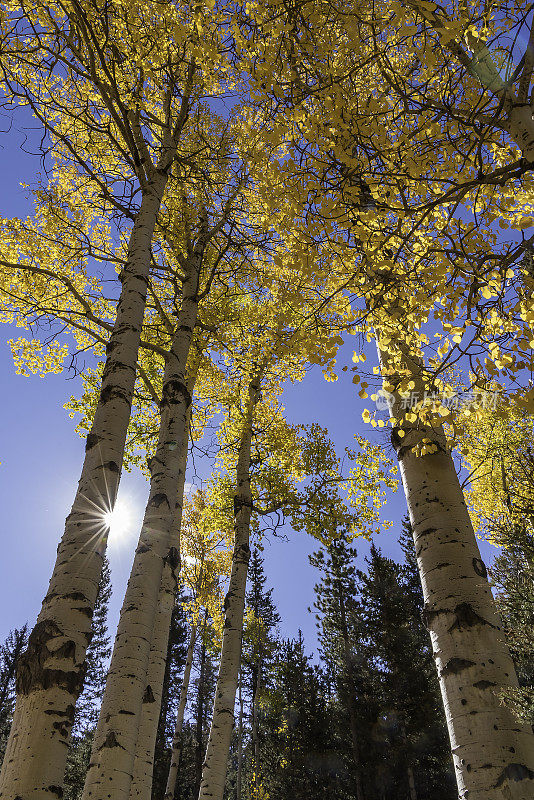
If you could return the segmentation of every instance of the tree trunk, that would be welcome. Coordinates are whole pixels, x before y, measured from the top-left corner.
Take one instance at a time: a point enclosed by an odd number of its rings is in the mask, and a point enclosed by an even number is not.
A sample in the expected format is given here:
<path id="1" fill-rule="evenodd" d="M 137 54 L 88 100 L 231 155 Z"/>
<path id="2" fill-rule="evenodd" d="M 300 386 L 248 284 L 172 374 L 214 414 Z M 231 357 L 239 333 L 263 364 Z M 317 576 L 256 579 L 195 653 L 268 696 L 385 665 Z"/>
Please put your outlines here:
<path id="1" fill-rule="evenodd" d="M 171 641 L 171 635 L 173 631 L 173 621 L 171 616 L 170 634 L 168 638 L 166 660 L 160 708 L 154 752 L 153 775 L 151 797 L 155 800 L 161 800 L 158 789 L 163 789 L 163 768 L 166 774 L 168 768 L 166 762 L 166 739 L 169 707 L 170 703 L 171 683 L 172 650 L 174 642 Z M 135 783 L 135 773 L 137 761 L 137 754 L 134 766 L 134 778 L 132 782 Z M 138 739 L 138 750 L 142 736 L 140 732 Z M 177 608 L 176 603 L 172 612 L 173 616 Z M 155 773 L 159 766 L 159 774 Z M 140 729 L 144 723 L 141 720 Z M 142 716 L 144 711 L 143 707 Z"/>
<path id="2" fill-rule="evenodd" d="M 349 694 L 347 698 L 351 736 L 352 753 L 355 770 L 355 780 L 356 796 L 357 800 L 365 800 L 362 782 L 361 771 L 361 762 L 359 748 L 359 740 L 357 719 L 354 704 L 353 697 L 349 689 Z"/>
<path id="3" fill-rule="evenodd" d="M 163 573 L 166 563 L 175 572 L 179 567 L 179 552 L 176 547 L 173 527 L 178 507 L 183 502 L 178 488 L 183 485 L 183 452 L 187 435 L 191 395 L 185 381 L 185 372 L 198 310 L 198 285 L 202 256 L 202 251 L 189 261 L 190 273 L 184 285 L 182 307 L 171 347 L 166 360 L 160 407 L 161 419 L 156 454 L 150 461 L 151 471 L 150 491 L 139 541 L 122 608 L 109 672 L 93 744 L 91 760 L 82 796 L 83 800 L 128 800 L 131 786 L 143 702 L 151 701 L 153 693 L 146 681 Z"/>
<path id="4" fill-rule="evenodd" d="M 260 750 L 259 743 L 258 720 L 258 700 L 261 678 L 261 657 L 258 661 L 255 677 L 253 681 L 253 695 L 252 718 L 252 737 L 254 757 L 254 777 L 255 783 L 257 786 L 259 780 L 260 766 Z"/>
<path id="5" fill-rule="evenodd" d="M 13 722 L 0 777 L 0 799 L 5 800 L 42 800 L 61 797 L 68 745 L 76 701 L 83 687 L 86 651 L 91 632 L 91 620 L 98 589 L 107 534 L 103 516 L 113 508 L 119 483 L 136 373 L 137 358 L 145 306 L 153 232 L 167 180 L 164 174 L 158 172 L 145 193 L 130 236 L 127 261 L 122 274 L 122 286 L 115 322 L 106 350 L 107 354 L 100 393 L 90 433 L 87 437 L 85 457 L 74 502 L 66 523 L 48 590 L 35 626 L 30 635 L 27 649 L 20 662 L 17 677 L 17 699 Z"/>
<path id="6" fill-rule="evenodd" d="M 177 592 L 176 571 L 167 559 L 164 566 L 147 672 L 138 734 L 130 796 L 131 800 L 151 800 L 155 748 L 162 702 L 162 697 L 167 661 L 170 628 Z M 178 493 L 178 502 L 173 529 L 173 537 L 179 561 L 180 545 L 180 533 L 186 464 L 187 464 L 189 414 L 188 413 L 185 440 L 183 444 L 182 462 Z"/>
<path id="7" fill-rule="evenodd" d="M 333 558 L 334 572 L 334 583 L 338 599 L 341 622 L 341 630 L 343 642 L 343 658 L 348 687 L 345 691 L 346 701 L 348 709 L 355 780 L 356 796 L 357 800 L 365 800 L 362 782 L 357 715 L 354 700 L 356 694 L 351 647 L 349 639 L 349 635 L 344 594 L 342 585 L 339 575 L 339 565 Z"/>
<path id="8" fill-rule="evenodd" d="M 197 634 L 197 624 L 195 623 L 191 626 L 191 630 L 186 659 L 177 713 L 172 745 L 171 758 L 164 800 L 173 800 L 175 792 L 178 772 L 182 748 L 182 730 L 190 679 L 191 670 L 194 656 L 194 650 Z"/>
<path id="9" fill-rule="evenodd" d="M 202 641 L 200 657 L 200 662 L 199 679 L 197 695 L 196 732 L 195 765 L 195 785 L 193 793 L 193 798 L 198 797 L 202 778 L 203 746 L 204 715 L 205 713 L 205 683 L 206 657 L 206 642 L 205 642 L 207 622 L 207 611 L 206 609 L 204 620 L 202 635 Z"/>
<path id="10" fill-rule="evenodd" d="M 238 700 L 239 704 L 238 733 L 237 769 L 236 790 L 236 800 L 241 800 L 242 790 L 242 748 L 243 726 L 243 704 L 241 678 L 239 680 Z"/>
<path id="11" fill-rule="evenodd" d="M 225 599 L 225 618 L 219 671 L 216 688 L 212 720 L 203 769 L 199 800 L 222 800 L 224 791 L 228 756 L 234 720 L 234 709 L 240 663 L 246 583 L 250 551 L 249 543 L 252 502 L 250 483 L 250 466 L 252 435 L 252 424 L 254 408 L 260 397 L 260 382 L 258 377 L 250 381 L 248 406 L 241 437 L 237 466 L 237 489 L 234 501 L 235 527 L 235 540 L 229 589 Z"/>
<path id="12" fill-rule="evenodd" d="M 425 603 L 425 621 L 430 633 L 446 715 L 459 791 L 460 800 L 527 800 L 534 796 L 534 738 L 530 729 L 517 721 L 510 710 L 500 703 L 498 694 L 502 687 L 518 686 L 515 669 L 503 636 L 495 605 L 451 454 L 448 449 L 442 428 L 423 428 L 416 423 L 400 438 L 397 427 L 392 431 L 392 441 L 397 453 L 412 526 Z M 436 452 L 418 457 L 411 451 L 424 437 L 437 448 Z M 400 396 L 394 393 L 390 398 L 392 416 L 397 419 L 403 418 Z M 421 380 L 417 378 L 419 366 L 408 354 L 405 360 L 413 373 L 417 389 L 422 392 Z M 394 385 L 394 378 L 387 374 L 388 381 Z"/>

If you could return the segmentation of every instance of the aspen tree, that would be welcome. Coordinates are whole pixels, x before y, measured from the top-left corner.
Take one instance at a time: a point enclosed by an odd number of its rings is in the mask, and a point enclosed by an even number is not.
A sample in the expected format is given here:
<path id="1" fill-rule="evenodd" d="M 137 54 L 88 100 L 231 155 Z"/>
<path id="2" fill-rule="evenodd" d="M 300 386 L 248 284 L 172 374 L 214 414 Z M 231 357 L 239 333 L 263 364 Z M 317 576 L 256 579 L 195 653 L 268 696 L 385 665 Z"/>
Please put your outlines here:
<path id="1" fill-rule="evenodd" d="M 175 723 L 165 797 L 173 800 L 178 776 L 182 746 L 182 731 L 195 645 L 198 635 L 202 610 L 210 615 L 217 633 L 222 629 L 222 597 L 219 587 L 220 579 L 229 576 L 231 555 L 227 548 L 221 549 L 220 538 L 204 524 L 206 509 L 206 501 L 203 492 L 196 492 L 190 500 L 186 501 L 184 519 L 182 526 L 181 544 L 184 555 L 183 583 L 193 591 L 189 612 L 190 618 L 190 636 Z"/>
<path id="2" fill-rule="evenodd" d="M 109 787 L 110 772 L 118 778 L 114 791 L 133 791 L 129 781 L 129 767 L 122 767 L 122 759 L 129 764 L 135 749 L 135 729 L 142 719 L 142 704 L 144 693 L 150 688 L 151 711 L 146 713 L 141 746 L 146 753 L 137 761 L 141 772 L 135 774 L 136 787 L 134 796 L 146 796 L 149 789 L 152 750 L 149 736 L 156 736 L 157 721 L 161 699 L 159 691 L 154 694 L 154 686 L 143 681 L 143 652 L 147 649 L 148 637 L 153 628 L 153 616 L 157 607 L 163 608 L 160 597 L 163 560 L 176 544 L 164 546 L 162 534 L 159 545 L 153 519 L 142 533 L 125 599 L 114 652 L 93 749 L 93 762 L 87 777 L 84 798 L 95 797 L 97 791 L 106 791 L 103 787 Z M 203 298 L 203 307 L 217 319 L 217 308 L 210 310 L 211 294 L 220 258 L 215 258 L 215 266 L 205 279 L 206 289 L 200 291 L 196 247 L 191 250 L 188 245 L 182 265 L 186 272 L 197 264 L 195 276 L 196 288 L 194 296 L 188 297 L 184 286 L 184 296 L 170 355 L 178 363 L 179 355 L 173 352 L 177 342 L 191 341 L 193 316 L 197 320 L 199 293 Z M 158 448 L 151 464 L 158 464 L 158 481 L 151 477 L 151 491 L 154 496 L 174 497 L 169 492 L 178 478 L 172 465 L 175 456 L 172 447 L 168 453 L 164 443 L 165 435 L 171 443 L 180 442 L 186 431 L 185 417 L 177 400 L 173 404 L 174 428 L 171 433 L 165 433 L 166 418 L 162 415 L 158 437 Z M 271 266 L 260 261 L 258 268 L 237 271 L 237 281 L 244 280 L 251 287 L 257 273 L 258 282 L 256 291 L 261 292 L 261 280 Z M 205 232 L 203 217 L 198 246 L 201 257 L 211 237 L 219 235 L 222 223 Z M 157 508 L 161 526 L 165 526 L 166 536 L 173 536 L 173 519 L 169 509 Z M 159 657 L 159 673 L 161 677 L 165 649 L 160 650 L 165 636 L 162 612 L 160 621 L 162 633 L 158 650 L 152 650 L 156 663 Z M 231 213 L 233 201 L 242 187 L 239 182 L 229 193 L 230 197 L 223 207 L 221 218 Z M 161 478 L 160 473 L 168 476 L 165 492 L 153 488 Z M 139 626 L 140 600 L 142 596 L 146 623 L 142 630 Z M 286 292 L 286 273 L 278 277 L 274 277 L 281 287 L 275 291 Z M 113 752 L 119 731 L 122 735 L 120 759 Z M 183 314 L 191 307 L 191 322 L 184 322 Z M 144 633 L 137 641 L 130 631 L 135 629 Z M 114 665 L 115 654 L 119 660 L 119 646 L 126 655 Z M 141 569 L 142 562 L 152 563 L 152 573 L 146 566 Z M 145 674 L 151 669 L 148 651 Z M 247 315 L 255 314 L 254 306 L 248 306 Z M 231 238 L 234 248 L 238 240 L 235 233 Z M 243 323 L 238 316 L 237 332 Z M 187 358 L 187 347 L 180 355 Z M 170 624 L 170 611 L 167 603 L 168 620 Z M 166 391 L 164 376 L 162 392 Z M 179 505 L 182 499 L 176 496 L 176 501 Z M 135 592 L 131 593 L 131 586 L 136 586 Z M 124 714 L 126 705 L 130 713 Z M 123 688 L 117 691 L 114 684 Z M 328 309 L 333 319 L 336 315 Z M 117 708 L 113 714 L 109 708 Z M 147 730 L 151 723 L 152 731 Z"/>
<path id="3" fill-rule="evenodd" d="M 394 442 L 401 463 L 428 610 L 427 616 L 438 663 L 461 796 L 492 798 L 511 797 L 525 798 L 532 793 L 534 739 L 499 704 L 495 688 L 515 681 L 513 666 L 500 632 L 494 605 L 443 429 L 435 417 L 417 426 L 418 413 L 401 414 L 398 388 L 390 381 L 386 388 L 393 392 L 393 418 L 408 417 L 404 424 L 396 423 Z M 422 174 L 454 182 L 452 171 L 455 158 L 449 150 L 436 161 L 436 146 L 429 149 L 424 126 L 418 122 L 409 132 L 396 125 L 379 130 L 379 120 L 391 114 L 390 94 L 395 92 L 395 78 L 384 58 L 376 73 L 380 92 L 366 92 L 367 106 L 353 104 L 353 116 L 343 101 L 337 107 L 321 90 L 320 71 L 307 59 L 310 26 L 299 28 L 304 19 L 293 20 L 291 44 L 304 56 L 305 64 L 290 63 L 301 79 L 294 81 L 308 110 L 317 110 L 315 118 L 329 120 L 325 126 L 310 123 L 311 162 L 322 155 L 327 185 L 311 213 L 323 218 L 323 229 L 328 232 L 334 224 L 346 227 L 348 240 L 365 255 L 380 251 L 386 258 L 373 261 L 369 272 L 359 264 L 346 284 L 365 297 L 372 297 L 376 309 L 397 291 L 400 311 L 394 320 L 390 319 L 383 349 L 389 353 L 405 335 L 405 325 L 419 347 L 429 342 L 418 330 L 438 302 L 446 304 L 446 329 L 457 344 L 469 324 L 473 324 L 471 313 L 480 292 L 502 296 L 502 276 L 499 272 L 478 284 L 476 268 L 469 267 L 473 280 L 456 287 L 448 272 L 431 256 L 423 273 L 410 269 L 423 252 L 439 252 L 439 236 L 452 237 L 446 212 L 433 228 L 415 232 L 410 220 L 410 197 L 426 190 L 417 180 Z M 346 17 L 353 30 L 341 40 L 335 24 L 325 36 L 322 27 L 316 27 L 318 47 L 331 36 L 339 42 L 328 51 L 329 40 L 314 64 L 338 57 L 346 69 L 346 92 L 338 85 L 339 96 L 360 98 L 354 87 L 368 85 L 376 38 L 355 37 L 369 20 Z M 394 53 L 393 62 L 401 75 L 411 75 L 408 55 Z M 416 387 L 421 398 L 429 382 L 405 382 L 403 390 L 406 395 Z M 496 350 L 495 366 L 502 370 L 507 364 L 489 337 L 489 350 Z M 314 9 L 307 18 L 326 23 L 327 12 Z M 368 140 L 379 155 L 367 170 Z M 432 366 L 438 370 L 447 348 L 444 342 Z M 467 321 L 457 326 L 452 321 L 467 308 Z M 489 252 L 493 238 L 487 237 L 480 245 Z M 424 157 L 413 161 L 419 141 Z M 427 274 L 426 293 L 417 280 Z M 487 176 L 483 175 L 469 187 L 479 187 Z M 349 41 L 355 44 L 356 57 L 348 47 Z M 357 59 L 367 70 L 358 72 Z M 407 260 L 393 258 L 403 251 Z M 359 396 L 367 397 L 365 382 Z M 415 253 L 411 265 L 406 253 Z M 288 64 L 285 78 L 290 84 Z"/>
<path id="4" fill-rule="evenodd" d="M 307 358 L 317 357 L 330 337 L 330 329 L 316 312 L 312 335 L 309 311 L 303 306 L 296 309 L 289 303 L 264 301 L 259 316 L 256 307 L 252 308 L 255 324 L 248 329 L 247 346 L 241 353 L 234 347 L 233 362 L 240 383 L 239 390 L 229 394 L 229 416 L 221 431 L 222 442 L 233 442 L 234 456 L 225 446 L 220 457 L 225 468 L 236 472 L 232 481 L 227 472 L 216 471 L 213 487 L 209 494 L 212 525 L 228 529 L 232 520 L 234 531 L 234 544 L 230 582 L 225 602 L 225 618 L 219 670 L 210 731 L 204 764 L 199 799 L 212 798 L 222 800 L 224 788 L 240 666 L 246 581 L 250 551 L 251 523 L 257 524 L 257 515 L 288 515 L 295 530 L 306 530 L 324 541 L 333 534 L 336 521 L 345 521 L 350 531 L 364 533 L 375 527 L 377 509 L 381 504 L 382 472 L 372 448 L 365 456 L 373 467 L 369 476 L 363 464 L 345 482 L 352 508 L 347 507 L 339 492 L 339 486 L 343 481 L 332 445 L 318 426 L 300 430 L 287 424 L 277 403 L 283 379 L 301 379 Z M 305 475 L 313 478 L 301 493 L 295 488 Z M 343 319 L 343 311 L 337 318 L 329 308 L 326 315 L 339 325 Z M 329 508 L 328 518 L 318 519 L 318 508 Z M 251 475 L 252 458 L 260 467 Z"/>
<path id="5" fill-rule="evenodd" d="M 129 417 L 151 257 L 152 237 L 169 176 L 192 105 L 198 97 L 200 83 L 194 75 L 205 68 L 198 46 L 193 54 L 198 18 L 178 20 L 175 8 L 151 4 L 141 7 L 101 8 L 76 2 L 67 9 L 56 3 L 25 8 L 7 7 L 2 16 L 3 35 L 2 85 L 15 102 L 27 103 L 45 128 L 60 159 L 71 164 L 97 186 L 105 204 L 133 220 L 126 263 L 122 271 L 122 288 L 109 341 L 100 395 L 87 441 L 85 461 L 72 511 L 69 515 L 50 586 L 19 671 L 17 708 L 0 777 L 0 796 L 4 799 L 60 797 L 68 740 L 76 699 L 82 687 L 84 657 L 106 539 L 105 513 L 113 507 L 122 465 L 124 444 Z M 140 189 L 140 208 L 128 207 L 128 190 Z M 126 196 L 114 191 L 119 177 Z M 111 152 L 109 166 L 101 157 Z"/>
<path id="6" fill-rule="evenodd" d="M 200 229 L 198 242 L 190 253 L 181 309 L 172 343 L 166 358 L 160 401 L 161 419 L 155 455 L 150 462 L 151 481 L 149 498 L 134 562 L 124 601 L 93 746 L 92 757 L 84 788 L 83 798 L 105 797 L 112 788 L 115 798 L 129 797 L 143 704 L 154 699 L 153 688 L 145 684 L 162 580 L 167 561 L 173 572 L 180 567 L 179 552 L 173 541 L 173 528 L 180 510 L 185 479 L 185 458 L 191 393 L 186 383 L 186 367 L 198 314 L 198 296 L 202 259 L 211 233 L 204 222 Z M 159 703 L 152 719 L 154 742 L 159 714 Z M 172 607 L 166 607 L 169 625 Z M 163 639 L 169 629 L 162 625 Z M 166 652 L 166 640 L 159 645 Z"/>
<path id="7" fill-rule="evenodd" d="M 180 754 L 182 749 L 182 731 L 190 678 L 198 627 L 196 623 L 192 623 L 190 629 L 190 633 L 185 665 L 180 692 L 179 701 L 172 742 L 171 757 L 164 798 L 167 800 L 173 800 L 176 786 L 176 780 L 178 775 Z"/>
<path id="8" fill-rule="evenodd" d="M 498 693 L 506 687 L 518 687 L 515 669 L 503 635 L 488 580 L 443 428 L 421 424 L 415 413 L 402 411 L 402 398 L 408 386 L 423 387 L 422 366 L 402 342 L 398 347 L 380 347 L 382 370 L 393 423 L 392 441 L 397 453 L 412 526 L 425 603 L 425 621 L 431 637 L 447 720 L 460 798 L 496 800 L 507 797 L 525 800 L 531 795 L 534 784 L 534 738 L 531 731 L 515 719 L 511 711 L 501 704 Z M 389 336 L 382 330 L 378 342 Z"/>
<path id="9" fill-rule="evenodd" d="M 176 781 L 178 762 L 181 749 L 181 733 L 193 656 L 199 623 L 200 605 L 209 610 L 214 632 L 219 627 L 221 599 L 218 587 L 220 581 L 229 571 L 227 553 L 216 551 L 219 544 L 199 525 L 198 505 L 202 507 L 202 496 L 195 495 L 192 501 L 184 500 L 185 519 L 182 525 L 182 506 L 177 511 L 175 522 L 175 541 L 180 557 L 180 562 L 186 560 L 180 576 L 180 585 L 190 588 L 193 594 L 188 606 L 191 631 L 178 708 L 169 771 Z M 158 718 L 160 713 L 169 627 L 169 605 L 174 604 L 177 592 L 176 575 L 166 563 L 160 589 L 156 622 L 153 635 L 139 728 L 130 796 L 151 798 L 153 767 Z"/>
<path id="10" fill-rule="evenodd" d="M 252 510 L 252 496 L 250 486 L 250 466 L 254 413 L 255 407 L 260 400 L 261 380 L 265 366 L 261 366 L 250 378 L 245 397 L 243 419 L 236 470 L 236 493 L 234 497 L 235 534 L 230 581 L 225 601 L 225 619 L 219 671 L 216 689 L 212 720 L 203 769 L 199 800 L 210 797 L 222 798 L 226 775 L 227 761 L 234 716 L 234 709 L 240 663 L 246 581 L 250 554 L 250 525 Z"/>

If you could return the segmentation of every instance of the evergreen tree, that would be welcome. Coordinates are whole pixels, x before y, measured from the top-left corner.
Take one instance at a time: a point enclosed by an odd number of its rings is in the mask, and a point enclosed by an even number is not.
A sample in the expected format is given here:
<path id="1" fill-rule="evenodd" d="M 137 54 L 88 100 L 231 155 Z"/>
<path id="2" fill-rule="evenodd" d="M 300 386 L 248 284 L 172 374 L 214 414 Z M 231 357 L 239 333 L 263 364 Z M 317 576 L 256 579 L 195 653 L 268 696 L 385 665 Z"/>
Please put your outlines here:
<path id="1" fill-rule="evenodd" d="M 345 532 L 341 531 L 329 545 L 310 556 L 310 563 L 321 571 L 322 577 L 321 582 L 315 586 L 317 615 L 322 658 L 324 663 L 329 665 L 338 696 L 337 721 L 339 731 L 350 730 L 350 742 L 349 747 L 345 736 L 340 737 L 341 748 L 353 780 L 354 797 L 358 800 L 365 800 L 369 793 L 368 789 L 374 782 L 374 774 L 364 775 L 364 766 L 376 760 L 376 753 L 372 756 L 370 749 L 375 750 L 370 733 L 372 718 L 369 713 L 374 705 L 373 699 L 376 694 L 372 685 L 372 676 L 365 663 L 365 657 L 359 644 L 362 638 L 361 610 L 357 599 L 358 589 L 355 566 L 356 551 L 350 545 Z"/>
<path id="2" fill-rule="evenodd" d="M 281 620 L 272 599 L 273 589 L 265 589 L 267 580 L 264 570 L 264 561 L 258 550 L 254 549 L 251 555 L 248 574 L 249 588 L 246 595 L 247 611 L 243 642 L 242 669 L 250 694 L 250 726 L 253 766 L 251 778 L 256 781 L 261 780 L 260 742 L 262 721 L 261 716 L 261 697 L 268 681 L 269 669 L 276 643 L 275 629 Z"/>
<path id="3" fill-rule="evenodd" d="M 497 605 L 511 652 L 518 674 L 520 688 L 516 690 L 512 689 L 502 695 L 519 719 L 534 725 L 534 555 L 531 548 L 523 545 L 530 538 L 526 535 L 515 537 L 515 543 L 503 550 L 493 563 L 490 574 L 496 594 Z"/>
<path id="4" fill-rule="evenodd" d="M 108 635 L 108 608 L 112 590 L 110 569 L 108 560 L 105 556 L 92 622 L 92 637 L 86 653 L 87 672 L 83 691 L 79 698 L 76 709 L 67 761 L 64 790 L 64 800 L 77 800 L 81 797 L 86 773 L 89 765 L 94 729 L 97 721 L 101 697 L 104 689 L 109 659 L 111 654 L 110 639 Z"/>
<path id="5" fill-rule="evenodd" d="M 27 624 L 20 629 L 12 630 L 0 648 L 0 766 L 3 760 L 11 723 L 15 697 L 15 682 L 17 665 L 21 654 L 26 647 L 27 639 Z"/>
<path id="6" fill-rule="evenodd" d="M 365 626 L 365 636 L 369 662 L 380 677 L 381 707 L 376 723 L 387 749 L 387 764 L 383 772 L 383 793 L 386 787 L 393 787 L 411 800 L 451 800 L 456 796 L 456 792 L 438 685 L 435 677 L 429 639 L 422 622 L 423 599 L 421 589 L 417 586 L 413 556 L 402 566 L 387 558 L 373 545 L 367 562 L 369 571 L 357 573 L 360 584 L 360 598 Z M 409 554 L 407 528 L 405 524 L 401 540 Z"/>
<path id="7" fill-rule="evenodd" d="M 346 776 L 343 762 L 336 750 L 331 724 L 328 700 L 327 682 L 321 669 L 316 665 L 312 665 L 310 659 L 305 653 L 301 631 L 295 640 L 284 640 L 279 646 L 274 666 L 273 685 L 265 700 L 267 725 L 269 733 L 261 745 L 262 783 L 255 796 L 259 797 L 267 795 L 278 800 L 307 800 L 311 797 L 338 799 L 346 796 Z"/>

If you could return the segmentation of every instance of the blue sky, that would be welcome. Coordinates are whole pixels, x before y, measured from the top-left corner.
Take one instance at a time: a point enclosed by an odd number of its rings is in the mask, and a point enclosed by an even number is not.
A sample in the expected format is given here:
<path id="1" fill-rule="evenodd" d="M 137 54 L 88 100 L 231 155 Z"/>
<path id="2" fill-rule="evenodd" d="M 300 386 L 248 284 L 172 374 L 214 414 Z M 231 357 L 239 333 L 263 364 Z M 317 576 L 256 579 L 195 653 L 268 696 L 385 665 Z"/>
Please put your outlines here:
<path id="1" fill-rule="evenodd" d="M 6 325 L 0 328 L 0 384 L 2 388 L 0 422 L 0 505 L 4 527 L 0 568 L 0 642 L 10 629 L 28 622 L 33 624 L 46 591 L 63 525 L 73 499 L 85 447 L 63 405 L 79 388 L 79 382 L 67 372 L 43 378 L 16 376 L 7 339 L 21 335 L 21 331 Z M 348 372 L 335 383 L 327 383 L 319 370 L 312 370 L 301 384 L 290 385 L 282 398 L 290 420 L 299 423 L 317 422 L 327 428 L 340 453 L 354 442 L 354 434 L 362 434 L 375 441 L 382 441 L 389 455 L 394 456 L 384 432 L 378 433 L 362 422 L 361 412 L 371 401 L 360 400 Z M 316 646 L 314 618 L 307 610 L 313 603 L 313 587 L 317 576 L 306 558 L 318 545 L 306 535 L 288 532 L 289 540 L 273 539 L 266 542 L 264 552 L 268 576 L 282 620 L 282 634 L 292 637 L 301 627 L 310 650 Z M 21 146 L 30 151 L 35 132 L 24 130 L 32 125 L 27 117 L 19 116 L 9 132 L 0 135 L 0 168 L 4 179 L 0 192 L 0 212 L 4 217 L 28 215 L 32 209 L 26 191 L 19 186 L 21 182 L 32 184 L 42 168 L 38 156 L 23 152 Z M 123 474 L 118 498 L 130 511 L 128 535 L 110 545 L 113 591 L 110 628 L 115 628 L 148 490 L 146 480 L 137 472 Z M 400 489 L 387 503 L 382 516 L 395 522 L 391 530 L 380 535 L 377 542 L 386 554 L 400 559 L 400 550 L 396 542 L 405 508 L 404 498 Z M 358 562 L 362 562 L 370 547 L 367 542 L 357 542 Z M 483 554 L 487 561 L 496 550 L 484 544 Z M 352 349 L 349 342 L 342 352 L 349 365 Z M 369 347 L 369 359 L 373 358 L 373 350 Z"/>

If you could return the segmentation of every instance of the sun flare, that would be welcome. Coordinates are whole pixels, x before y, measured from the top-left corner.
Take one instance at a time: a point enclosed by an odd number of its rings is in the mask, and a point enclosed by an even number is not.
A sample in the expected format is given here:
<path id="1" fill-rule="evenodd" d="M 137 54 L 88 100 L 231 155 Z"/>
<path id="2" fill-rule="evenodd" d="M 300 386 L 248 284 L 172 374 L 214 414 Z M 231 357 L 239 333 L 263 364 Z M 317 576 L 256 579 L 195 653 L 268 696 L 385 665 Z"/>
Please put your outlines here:
<path id="1" fill-rule="evenodd" d="M 130 534 L 133 520 L 131 511 L 128 505 L 123 501 L 119 499 L 116 503 L 113 510 L 105 514 L 104 519 L 106 526 L 109 526 L 109 539 L 116 543 L 124 539 Z"/>

